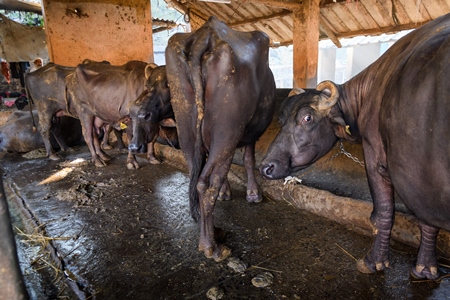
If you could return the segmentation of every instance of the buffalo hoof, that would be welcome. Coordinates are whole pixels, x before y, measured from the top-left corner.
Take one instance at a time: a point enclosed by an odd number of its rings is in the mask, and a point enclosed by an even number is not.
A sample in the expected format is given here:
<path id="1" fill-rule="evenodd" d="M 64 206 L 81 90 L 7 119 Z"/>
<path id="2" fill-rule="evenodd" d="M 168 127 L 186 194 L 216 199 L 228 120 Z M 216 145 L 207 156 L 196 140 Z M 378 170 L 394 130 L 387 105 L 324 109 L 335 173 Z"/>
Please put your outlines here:
<path id="1" fill-rule="evenodd" d="M 383 263 L 380 262 L 376 263 L 372 263 L 365 258 L 357 261 L 357 268 L 361 273 L 368 274 L 372 274 L 377 272 L 378 271 L 382 271 L 386 268 L 389 267 L 389 263 L 390 262 L 386 261 Z"/>
<path id="2" fill-rule="evenodd" d="M 231 249 L 224 245 L 215 245 L 217 246 L 213 248 L 203 249 L 205 250 L 200 249 L 201 252 L 202 250 L 207 258 L 211 258 L 218 262 L 222 261 L 228 258 L 231 254 Z"/>
<path id="3" fill-rule="evenodd" d="M 368 274 L 372 274 L 376 272 L 375 270 L 371 268 L 365 263 L 365 259 L 359 259 L 357 262 L 357 268 L 361 273 Z"/>
<path id="4" fill-rule="evenodd" d="M 106 163 L 100 160 L 96 160 L 94 161 L 93 161 L 96 167 L 105 167 L 106 165 Z"/>
<path id="5" fill-rule="evenodd" d="M 258 203 L 262 201 L 262 197 L 258 190 L 247 190 L 246 200 L 250 203 Z"/>
<path id="6" fill-rule="evenodd" d="M 439 273 L 437 267 L 434 266 L 430 267 L 426 267 L 423 265 L 416 265 L 416 266 L 412 268 L 411 273 L 410 273 L 413 278 L 418 279 L 422 279 L 435 280 L 439 278 Z"/>
<path id="7" fill-rule="evenodd" d="M 107 144 L 103 145 L 100 147 L 104 150 L 110 150 L 114 148 L 110 145 L 108 144 Z"/>
<path id="8" fill-rule="evenodd" d="M 219 192 L 219 194 L 217 200 L 222 201 L 227 201 L 232 199 L 230 198 L 232 198 L 230 194 L 226 192 Z"/>
<path id="9" fill-rule="evenodd" d="M 111 159 L 109 156 L 105 154 L 103 154 L 99 155 L 99 156 L 103 162 L 110 161 Z"/>
<path id="10" fill-rule="evenodd" d="M 148 159 L 150 164 L 155 165 L 161 164 L 161 160 L 160 162 L 157 158 L 153 157 L 154 158 L 150 158 Z"/>
<path id="11" fill-rule="evenodd" d="M 139 165 L 137 162 L 138 161 L 128 161 L 127 164 L 127 169 L 131 170 L 135 169 L 135 170 L 139 169 L 140 166 Z"/>
<path id="12" fill-rule="evenodd" d="M 62 158 L 62 157 L 55 153 L 50 155 L 49 154 L 49 159 L 55 161 L 61 160 Z"/>

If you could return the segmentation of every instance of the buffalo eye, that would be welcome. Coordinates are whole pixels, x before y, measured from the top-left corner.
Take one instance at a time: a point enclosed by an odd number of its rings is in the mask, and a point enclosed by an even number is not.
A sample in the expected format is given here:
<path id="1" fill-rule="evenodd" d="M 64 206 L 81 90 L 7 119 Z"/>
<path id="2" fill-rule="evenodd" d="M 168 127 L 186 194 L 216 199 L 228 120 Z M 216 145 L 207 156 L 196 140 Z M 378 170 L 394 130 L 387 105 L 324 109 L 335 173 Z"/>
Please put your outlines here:
<path id="1" fill-rule="evenodd" d="M 305 115 L 302 119 L 302 123 L 304 124 L 308 124 L 311 123 L 313 118 L 312 117 L 310 114 Z"/>

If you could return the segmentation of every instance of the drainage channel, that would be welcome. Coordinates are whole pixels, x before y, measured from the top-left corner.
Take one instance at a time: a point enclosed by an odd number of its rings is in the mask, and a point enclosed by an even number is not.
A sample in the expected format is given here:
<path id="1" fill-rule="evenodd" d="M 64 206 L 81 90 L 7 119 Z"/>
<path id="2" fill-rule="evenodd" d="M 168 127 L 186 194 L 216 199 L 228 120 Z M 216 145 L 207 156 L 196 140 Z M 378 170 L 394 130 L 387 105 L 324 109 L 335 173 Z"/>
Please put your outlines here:
<path id="1" fill-rule="evenodd" d="M 24 228 L 24 232 L 36 232 L 36 228 L 39 235 L 48 237 L 47 242 L 41 247 L 48 253 L 51 260 L 51 268 L 58 268 L 64 279 L 63 285 L 56 283 L 60 280 L 53 280 L 55 287 L 58 291 L 58 296 L 64 293 L 69 294 L 71 299 L 77 298 L 81 300 L 96 299 L 95 292 L 89 284 L 82 278 L 76 276 L 66 268 L 66 264 L 62 256 L 54 245 L 51 238 L 47 235 L 44 225 L 28 206 L 25 200 L 21 196 L 15 184 L 4 177 L 4 187 L 10 210 L 14 210 L 14 213 L 18 215 L 21 224 Z M 19 242 L 19 238 L 16 236 L 17 249 L 18 247 L 19 260 L 23 261 L 23 257 L 20 259 L 21 253 L 26 252 L 25 245 Z M 26 276 L 24 276 L 27 289 L 35 289 L 37 285 L 27 282 Z M 32 294 L 45 293 L 41 291 L 28 291 Z M 24 273 L 23 262 L 22 263 L 22 273 Z M 17 229 L 15 229 L 15 234 L 18 235 Z M 35 295 L 39 298 L 44 295 Z M 14 223 L 12 228 L 16 227 Z M 42 271 L 40 267 L 38 271 Z M 35 261 L 29 263 L 33 264 Z"/>

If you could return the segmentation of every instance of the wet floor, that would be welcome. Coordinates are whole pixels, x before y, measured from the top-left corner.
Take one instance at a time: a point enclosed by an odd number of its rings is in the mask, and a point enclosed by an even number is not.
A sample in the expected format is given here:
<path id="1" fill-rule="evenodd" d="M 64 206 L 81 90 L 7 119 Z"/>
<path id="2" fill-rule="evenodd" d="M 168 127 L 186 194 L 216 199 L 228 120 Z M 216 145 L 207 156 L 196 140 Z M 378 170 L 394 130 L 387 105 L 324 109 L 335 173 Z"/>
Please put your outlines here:
<path id="1" fill-rule="evenodd" d="M 28 160 L 16 155 L 6 154 L 1 161 L 7 195 L 14 210 L 15 222 L 20 248 L 20 258 L 27 286 L 33 299 L 207 299 L 207 292 L 216 286 L 225 299 L 450 299 L 450 278 L 444 277 L 439 282 L 415 281 L 408 276 L 415 259 L 416 249 L 393 242 L 391 246 L 391 267 L 375 275 L 365 275 L 357 272 L 355 259 L 361 258 L 370 247 L 372 239 L 337 223 L 298 209 L 281 200 L 267 199 L 258 204 L 248 204 L 245 199 L 245 188 L 233 183 L 233 200 L 217 203 L 215 210 L 215 224 L 227 232 L 226 243 L 232 250 L 232 256 L 249 265 L 245 271 L 239 272 L 230 267 L 228 260 L 217 263 L 204 257 L 197 249 L 199 226 L 190 218 L 187 195 L 188 177 L 185 169 L 179 169 L 167 162 L 160 165 L 150 165 L 142 158 L 138 158 L 142 167 L 138 170 L 126 170 L 126 154 L 112 151 L 113 160 L 105 168 L 96 168 L 91 164 L 68 165 L 77 158 L 89 160 L 88 148 L 82 147 L 75 152 L 65 155 L 64 163 L 48 161 L 44 158 Z M 252 285 L 252 279 L 267 272 L 271 274 L 273 282 L 264 288 Z M 32 244 L 24 234 L 38 232 L 37 225 L 48 239 L 45 243 L 36 241 Z M 61 171 L 57 181 L 41 184 L 57 171 Z M 41 250 L 42 246 L 54 252 L 53 258 Z M 439 262 L 448 266 L 450 261 L 441 256 Z M 442 275 L 446 276 L 450 270 L 441 266 Z"/>

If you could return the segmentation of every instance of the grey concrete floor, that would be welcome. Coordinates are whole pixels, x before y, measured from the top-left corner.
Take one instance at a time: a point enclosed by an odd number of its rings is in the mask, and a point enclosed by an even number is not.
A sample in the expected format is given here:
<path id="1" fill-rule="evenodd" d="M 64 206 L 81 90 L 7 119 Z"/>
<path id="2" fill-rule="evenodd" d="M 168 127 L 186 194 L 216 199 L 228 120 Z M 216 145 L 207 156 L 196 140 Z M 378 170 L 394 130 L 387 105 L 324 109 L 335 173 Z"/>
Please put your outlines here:
<path id="1" fill-rule="evenodd" d="M 33 299 L 207 299 L 207 291 L 216 286 L 224 293 L 223 299 L 450 299 L 450 281 L 446 265 L 450 265 L 448 258 L 440 256 L 442 280 L 437 282 L 411 280 L 409 271 L 415 261 L 416 249 L 394 241 L 391 245 L 391 266 L 383 272 L 373 275 L 365 275 L 357 272 L 355 259 L 362 258 L 371 245 L 371 237 L 351 230 L 351 226 L 346 226 L 297 208 L 282 199 L 265 199 L 261 204 L 248 204 L 245 200 L 245 187 L 233 183 L 233 200 L 217 203 L 215 210 L 215 224 L 227 232 L 226 243 L 232 250 L 232 255 L 247 264 L 248 268 L 240 274 L 228 266 L 229 260 L 217 263 L 204 257 L 197 249 L 199 226 L 190 218 L 187 198 L 188 176 L 182 164 L 172 165 L 168 160 L 160 165 L 150 165 L 142 158 L 138 158 L 142 166 L 139 170 L 127 170 L 125 165 L 126 155 L 115 150 L 109 152 L 114 158 L 105 168 L 96 168 L 88 162 L 73 166 L 66 164 L 78 158 L 89 160 L 90 156 L 86 147 L 80 147 L 77 151 L 64 155 L 64 162 L 53 162 L 44 158 L 26 159 L 16 155 L 5 154 L 0 163 L 5 173 L 4 182 L 14 217 L 20 257 L 26 283 Z M 272 273 L 273 281 L 268 287 L 254 287 L 252 278 L 266 272 Z M 56 181 L 40 184 L 58 171 L 63 171 Z M 45 242 L 39 241 L 39 236 L 47 237 Z"/>

